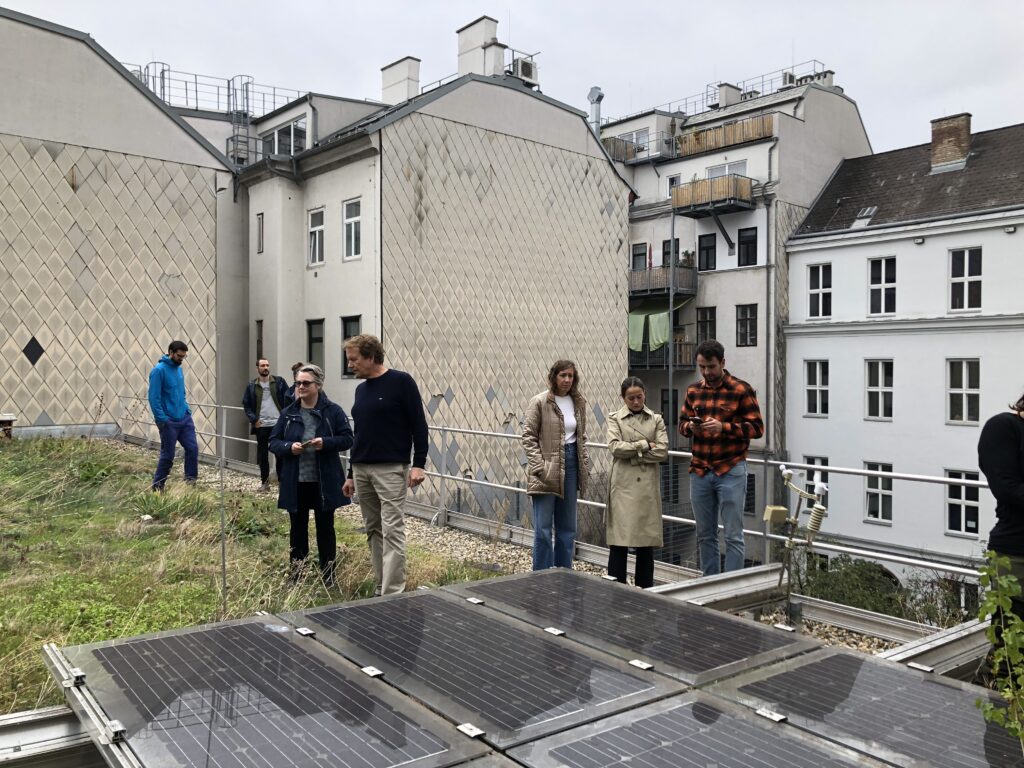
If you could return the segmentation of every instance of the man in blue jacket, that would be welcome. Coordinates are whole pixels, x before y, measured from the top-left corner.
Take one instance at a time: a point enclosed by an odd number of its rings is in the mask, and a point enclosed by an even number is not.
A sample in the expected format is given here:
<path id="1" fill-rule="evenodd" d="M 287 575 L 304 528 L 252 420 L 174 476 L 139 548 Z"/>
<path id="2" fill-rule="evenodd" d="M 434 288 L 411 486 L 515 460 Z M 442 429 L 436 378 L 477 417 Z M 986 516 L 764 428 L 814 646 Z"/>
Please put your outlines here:
<path id="1" fill-rule="evenodd" d="M 173 464 L 176 446 L 179 442 L 184 450 L 184 476 L 187 483 L 195 483 L 198 476 L 198 448 L 192 415 L 187 403 L 183 372 L 181 366 L 187 355 L 188 347 L 183 341 L 175 340 L 170 343 L 168 351 L 152 369 L 149 379 L 148 399 L 160 436 L 161 444 L 160 453 L 152 486 L 153 490 L 162 491 Z"/>
<path id="2" fill-rule="evenodd" d="M 242 406 L 251 426 L 250 431 L 256 436 L 257 446 L 257 461 L 261 475 L 262 491 L 269 490 L 269 441 L 271 432 L 277 421 L 281 411 L 290 401 L 286 394 L 288 386 L 283 378 L 270 374 L 270 363 L 268 359 L 262 358 L 257 361 L 257 377 L 249 382 L 242 399 Z M 279 474 L 279 468 L 275 459 L 275 474 Z"/>

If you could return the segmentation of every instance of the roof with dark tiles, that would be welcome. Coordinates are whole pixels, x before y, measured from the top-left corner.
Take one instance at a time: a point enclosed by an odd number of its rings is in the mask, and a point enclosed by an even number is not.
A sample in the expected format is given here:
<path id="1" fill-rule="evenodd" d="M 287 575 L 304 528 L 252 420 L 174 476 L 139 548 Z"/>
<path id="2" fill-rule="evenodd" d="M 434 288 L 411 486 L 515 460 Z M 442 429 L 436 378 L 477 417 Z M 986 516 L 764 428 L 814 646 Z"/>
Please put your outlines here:
<path id="1" fill-rule="evenodd" d="M 843 161 L 794 235 L 798 237 L 847 230 L 853 223 L 859 210 L 875 205 L 878 209 L 869 222 L 869 226 L 892 225 L 947 216 L 952 217 L 993 209 L 1024 206 L 1024 123 L 972 134 L 969 158 L 964 169 L 932 174 L 930 161 L 931 143 Z"/>

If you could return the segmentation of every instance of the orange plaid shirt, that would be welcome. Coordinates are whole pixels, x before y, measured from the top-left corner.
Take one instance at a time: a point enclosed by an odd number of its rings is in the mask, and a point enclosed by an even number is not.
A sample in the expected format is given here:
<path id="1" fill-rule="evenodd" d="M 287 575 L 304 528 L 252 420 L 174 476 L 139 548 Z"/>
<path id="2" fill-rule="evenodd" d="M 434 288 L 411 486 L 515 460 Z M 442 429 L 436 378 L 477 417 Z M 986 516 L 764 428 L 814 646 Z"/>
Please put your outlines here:
<path id="1" fill-rule="evenodd" d="M 702 380 L 688 387 L 681 410 L 680 421 L 684 435 L 692 437 L 692 458 L 689 471 L 703 476 L 710 470 L 720 477 L 746 458 L 750 440 L 761 437 L 765 431 L 755 392 L 749 384 L 734 377 L 726 370 L 721 383 L 716 387 L 710 387 Z M 687 418 L 698 417 L 704 420 L 712 417 L 722 423 L 722 433 L 715 437 L 704 435 L 703 431 L 693 432 Z"/>

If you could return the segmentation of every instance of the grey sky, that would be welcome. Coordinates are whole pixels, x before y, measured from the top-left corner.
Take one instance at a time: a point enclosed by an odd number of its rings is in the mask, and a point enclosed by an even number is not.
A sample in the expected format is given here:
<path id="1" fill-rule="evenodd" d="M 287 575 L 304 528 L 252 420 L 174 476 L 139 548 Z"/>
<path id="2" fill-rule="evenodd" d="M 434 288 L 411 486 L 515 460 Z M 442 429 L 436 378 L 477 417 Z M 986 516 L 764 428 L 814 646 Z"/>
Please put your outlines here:
<path id="1" fill-rule="evenodd" d="M 440 3 L 382 0 L 374 3 L 308 1 L 288 3 L 248 0 L 241 2 L 82 0 L 5 0 L 9 8 L 88 32 L 117 59 L 140 64 L 159 59 L 177 70 L 221 77 L 247 73 L 258 83 L 360 98 L 380 98 L 380 67 L 405 55 L 420 57 L 422 85 L 456 72 L 456 29 L 485 13 L 499 20 L 498 40 L 520 50 L 537 53 L 542 91 L 586 111 L 588 88 L 598 84 L 605 92 L 603 115 L 617 116 L 702 92 L 708 83 L 741 80 L 815 58 L 836 72 L 836 81 L 858 104 L 875 152 L 929 141 L 931 119 L 963 111 L 972 112 L 974 131 L 1024 122 L 1024 69 L 1019 60 L 1020 41 L 1024 38 L 1024 6 L 1017 0 L 826 1 L 626 3 L 517 0 L 516 4 L 460 0 Z"/>

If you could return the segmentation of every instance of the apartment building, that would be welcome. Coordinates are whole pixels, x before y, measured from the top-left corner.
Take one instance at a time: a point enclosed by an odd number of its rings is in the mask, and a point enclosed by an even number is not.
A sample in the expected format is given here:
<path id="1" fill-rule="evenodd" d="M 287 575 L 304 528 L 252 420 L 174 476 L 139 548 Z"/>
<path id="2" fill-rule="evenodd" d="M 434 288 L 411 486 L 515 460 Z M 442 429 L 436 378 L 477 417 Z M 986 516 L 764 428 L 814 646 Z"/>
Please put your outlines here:
<path id="1" fill-rule="evenodd" d="M 976 448 L 981 425 L 1024 392 L 1024 317 L 1020 296 L 1020 267 L 1024 243 L 1024 124 L 971 134 L 969 113 L 932 120 L 930 143 L 844 161 L 788 243 L 790 266 L 789 321 L 785 328 L 788 381 L 786 412 L 787 449 L 792 460 L 839 467 L 979 480 Z M 960 564 L 982 555 L 994 517 L 994 501 L 988 491 L 964 486 L 914 483 L 831 473 L 825 533 L 845 542 Z"/>

